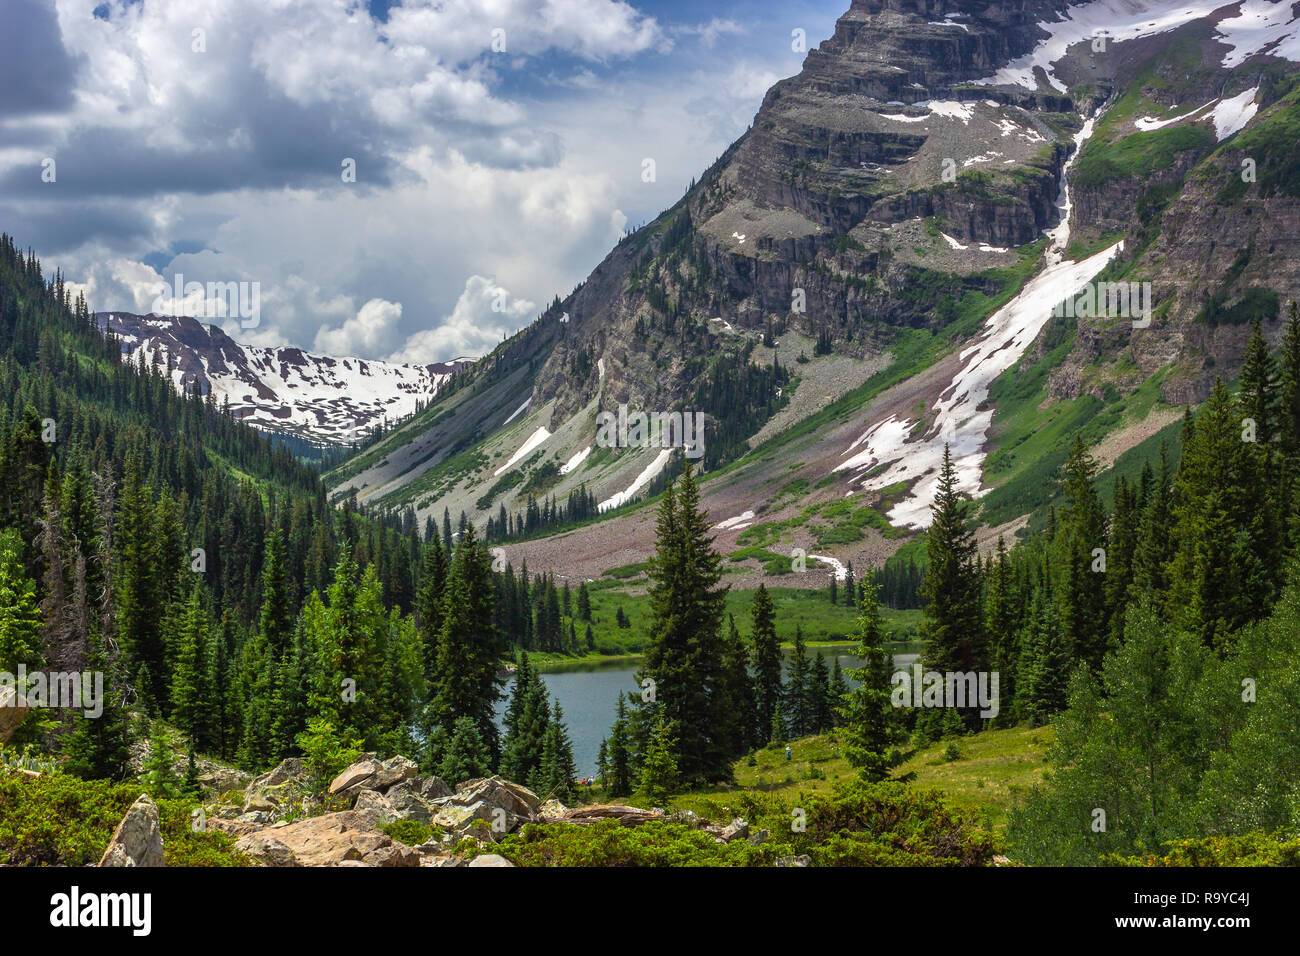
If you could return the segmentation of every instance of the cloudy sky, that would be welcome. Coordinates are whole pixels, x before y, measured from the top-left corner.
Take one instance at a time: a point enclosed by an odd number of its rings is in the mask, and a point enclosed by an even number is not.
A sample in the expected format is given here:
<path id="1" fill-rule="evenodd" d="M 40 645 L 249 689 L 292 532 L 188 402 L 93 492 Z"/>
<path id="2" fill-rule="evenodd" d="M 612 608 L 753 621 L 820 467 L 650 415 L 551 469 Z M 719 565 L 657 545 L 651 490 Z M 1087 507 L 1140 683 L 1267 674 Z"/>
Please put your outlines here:
<path id="1" fill-rule="evenodd" d="M 240 340 L 257 345 L 291 344 L 339 355 L 422 362 L 484 353 L 586 277 L 624 230 L 652 219 L 745 129 L 771 82 L 798 71 L 804 55 L 792 49 L 792 30 L 804 30 L 810 47 L 827 37 L 847 0 L 205 0 L 0 0 L 0 227 L 84 287 L 93 310 L 148 312 L 166 282 L 258 282 L 261 320 L 254 329 L 214 319 Z M 642 174 L 653 159 L 654 181 Z"/>

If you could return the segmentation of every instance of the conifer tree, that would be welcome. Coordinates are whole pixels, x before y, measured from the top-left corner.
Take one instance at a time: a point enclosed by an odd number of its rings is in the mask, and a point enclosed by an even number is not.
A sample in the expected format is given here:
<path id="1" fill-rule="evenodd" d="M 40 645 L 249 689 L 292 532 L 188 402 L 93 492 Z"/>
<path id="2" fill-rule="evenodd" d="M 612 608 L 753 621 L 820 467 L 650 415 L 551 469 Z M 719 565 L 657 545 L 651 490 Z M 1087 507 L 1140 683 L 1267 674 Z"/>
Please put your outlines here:
<path id="1" fill-rule="evenodd" d="M 455 720 L 446 751 L 441 760 L 438 775 L 450 785 L 454 787 L 467 780 L 488 776 L 491 772 L 490 754 L 474 719 L 466 716 Z"/>
<path id="2" fill-rule="evenodd" d="M 877 601 L 875 585 L 870 585 L 863 599 L 857 625 L 858 646 L 856 652 L 865 664 L 852 674 L 858 686 L 849 693 L 842 709 L 845 729 L 845 757 L 866 781 L 873 782 L 885 779 L 898 761 L 896 747 L 902 736 L 899 721 L 891 697 L 890 658 L 884 648 L 885 639 L 884 624 Z"/>
<path id="3" fill-rule="evenodd" d="M 676 741 L 671 738 L 667 724 L 661 717 L 651 734 L 640 778 L 640 790 L 653 805 L 665 803 L 678 786 L 680 777 L 675 755 L 679 750 Z"/>
<path id="4" fill-rule="evenodd" d="M 922 588 L 926 602 L 924 628 L 926 664 L 935 670 L 969 672 L 987 669 L 982 616 L 982 582 L 975 566 L 976 545 L 969 521 L 968 510 L 956 487 L 956 474 L 949 450 L 946 446 L 927 539 L 928 564 Z"/>
<path id="5" fill-rule="evenodd" d="M 758 706 L 758 721 L 761 738 L 757 743 L 765 743 L 771 740 L 774 716 L 784 695 L 781 654 L 775 628 L 775 613 L 773 605 L 764 585 L 760 583 L 754 595 L 752 606 L 752 639 L 754 651 L 755 690 Z"/>
<path id="6" fill-rule="evenodd" d="M 720 558 L 712 546 L 707 519 L 699 508 L 698 491 L 689 462 L 677 483 L 664 492 L 658 518 L 656 555 L 650 562 L 650 615 L 642 665 L 637 677 L 654 681 L 659 718 L 673 727 L 677 768 L 685 782 L 702 783 L 730 779 L 733 742 L 722 738 L 733 706 L 727 695 L 723 672 L 723 642 L 721 629 L 725 588 L 720 587 Z"/>

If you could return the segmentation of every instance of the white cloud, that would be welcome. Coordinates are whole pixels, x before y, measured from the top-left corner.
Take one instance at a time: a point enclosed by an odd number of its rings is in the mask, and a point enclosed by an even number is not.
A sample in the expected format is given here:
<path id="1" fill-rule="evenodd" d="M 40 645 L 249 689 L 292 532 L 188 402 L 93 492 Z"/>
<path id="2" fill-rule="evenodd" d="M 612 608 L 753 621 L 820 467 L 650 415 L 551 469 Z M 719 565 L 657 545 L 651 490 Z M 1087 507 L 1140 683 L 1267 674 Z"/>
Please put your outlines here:
<path id="1" fill-rule="evenodd" d="M 402 304 L 375 298 L 365 303 L 354 317 L 347 319 L 340 328 L 332 329 L 321 329 L 316 335 L 314 345 L 316 351 L 335 356 L 372 356 L 392 348 L 395 342 L 401 340 L 398 325 L 403 309 Z"/>
<path id="2" fill-rule="evenodd" d="M 425 363 L 443 361 L 458 357 L 478 357 L 490 351 L 505 337 L 524 325 L 535 315 L 537 307 L 534 302 L 512 297 L 507 289 L 480 275 L 470 277 L 452 312 L 435 327 L 412 334 L 401 349 L 389 356 L 389 362 Z"/>

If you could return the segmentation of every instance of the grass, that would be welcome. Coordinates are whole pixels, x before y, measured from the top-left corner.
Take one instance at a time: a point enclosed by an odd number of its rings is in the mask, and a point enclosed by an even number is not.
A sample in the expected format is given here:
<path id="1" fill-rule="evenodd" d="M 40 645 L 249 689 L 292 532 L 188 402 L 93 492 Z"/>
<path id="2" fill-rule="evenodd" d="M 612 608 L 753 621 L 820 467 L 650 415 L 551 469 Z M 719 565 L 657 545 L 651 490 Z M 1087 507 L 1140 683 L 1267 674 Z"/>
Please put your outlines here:
<path id="1" fill-rule="evenodd" d="M 611 665 L 611 661 L 632 661 L 642 648 L 650 616 L 650 600 L 643 580 L 638 582 L 599 581 L 588 583 L 592 614 L 592 626 L 596 652 L 585 656 L 546 658 L 548 670 L 574 669 L 582 670 Z M 793 642 L 796 627 L 801 628 L 807 644 L 846 643 L 854 639 L 857 611 L 842 604 L 843 593 L 838 594 L 841 602 L 831 606 L 826 589 L 767 588 L 776 612 L 778 638 L 785 644 Z M 921 617 L 921 611 L 882 608 L 885 624 L 893 640 L 903 641 L 916 639 Z M 725 613 L 733 615 L 742 634 L 749 635 L 754 589 L 730 590 L 725 598 Z M 621 607 L 631 624 L 631 628 L 617 628 L 616 611 Z M 578 638 L 583 639 L 586 622 L 575 621 Z"/>
<path id="2" fill-rule="evenodd" d="M 896 777 L 914 773 L 913 788 L 939 790 L 949 808 L 976 819 L 988 830 L 999 833 L 1005 826 L 1009 812 L 1042 777 L 1047 749 L 1054 740 L 1053 728 L 1020 726 L 955 738 L 962 757 L 950 761 L 944 756 L 950 740 L 931 743 L 915 751 L 895 772 Z M 770 747 L 755 752 L 756 766 L 750 766 L 744 757 L 734 767 L 736 787 L 793 796 L 811 793 L 830 793 L 837 784 L 850 782 L 857 774 L 842 755 L 843 737 L 833 733 L 801 738 L 790 742 L 791 760 L 786 759 L 784 746 Z M 721 787 L 678 796 L 672 803 L 680 809 L 693 809 L 703 796 L 724 793 L 733 788 Z"/>

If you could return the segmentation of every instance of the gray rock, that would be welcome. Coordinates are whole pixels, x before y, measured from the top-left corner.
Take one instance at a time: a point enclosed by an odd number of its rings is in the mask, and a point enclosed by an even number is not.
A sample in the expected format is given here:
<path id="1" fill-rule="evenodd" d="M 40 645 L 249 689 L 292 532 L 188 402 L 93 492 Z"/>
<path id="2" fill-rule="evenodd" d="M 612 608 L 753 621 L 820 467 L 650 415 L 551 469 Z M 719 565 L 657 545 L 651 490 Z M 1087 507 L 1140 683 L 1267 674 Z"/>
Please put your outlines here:
<path id="1" fill-rule="evenodd" d="M 752 833 L 748 838 L 748 843 L 756 846 L 761 845 L 767 841 L 770 835 L 770 831 L 765 829 Z"/>
<path id="2" fill-rule="evenodd" d="M 372 757 L 364 757 L 341 772 L 331 783 L 328 789 L 329 794 L 348 794 L 370 786 L 372 782 L 382 769 L 382 764 Z"/>
<path id="3" fill-rule="evenodd" d="M 158 808 L 147 794 L 139 797 L 127 812 L 116 828 L 99 863 L 100 867 L 158 867 L 165 866 L 164 852 Z"/>
<path id="4" fill-rule="evenodd" d="M 384 761 L 368 786 L 376 790 L 385 791 L 389 788 L 399 783 L 417 778 L 419 774 L 419 768 L 414 762 L 405 757 L 398 755 Z"/>
<path id="5" fill-rule="evenodd" d="M 798 867 L 809 867 L 813 861 L 809 855 L 803 854 L 780 857 L 776 861 L 775 866 Z"/>
<path id="6" fill-rule="evenodd" d="M 267 867 L 298 867 L 299 863 L 293 851 L 283 843 L 263 831 L 241 837 L 234 845 L 235 850 L 243 853 Z"/>
<path id="7" fill-rule="evenodd" d="M 749 823 L 743 818 L 737 817 L 732 820 L 730 824 L 723 829 L 719 835 L 724 842 L 731 842 L 738 839 L 745 839 L 749 834 Z"/>
<path id="8" fill-rule="evenodd" d="M 30 708 L 26 699 L 13 688 L 6 688 L 0 691 L 0 744 L 8 741 L 13 734 L 23 722 Z"/>

